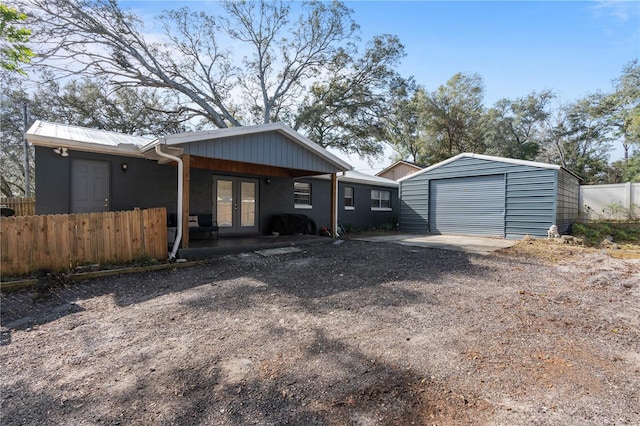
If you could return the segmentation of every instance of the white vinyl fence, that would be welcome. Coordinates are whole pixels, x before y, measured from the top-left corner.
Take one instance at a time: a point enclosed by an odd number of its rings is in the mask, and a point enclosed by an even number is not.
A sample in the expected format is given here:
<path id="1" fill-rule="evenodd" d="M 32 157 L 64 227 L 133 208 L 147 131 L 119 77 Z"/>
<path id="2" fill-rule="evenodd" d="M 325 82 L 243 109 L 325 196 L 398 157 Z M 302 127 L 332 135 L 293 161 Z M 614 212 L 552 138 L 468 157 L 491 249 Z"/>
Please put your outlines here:
<path id="1" fill-rule="evenodd" d="M 621 220 L 636 219 L 640 218 L 640 183 L 623 183 L 619 184 L 591 185 L 584 185 L 580 187 L 580 197 L 581 215 L 583 219 L 590 220 Z"/>

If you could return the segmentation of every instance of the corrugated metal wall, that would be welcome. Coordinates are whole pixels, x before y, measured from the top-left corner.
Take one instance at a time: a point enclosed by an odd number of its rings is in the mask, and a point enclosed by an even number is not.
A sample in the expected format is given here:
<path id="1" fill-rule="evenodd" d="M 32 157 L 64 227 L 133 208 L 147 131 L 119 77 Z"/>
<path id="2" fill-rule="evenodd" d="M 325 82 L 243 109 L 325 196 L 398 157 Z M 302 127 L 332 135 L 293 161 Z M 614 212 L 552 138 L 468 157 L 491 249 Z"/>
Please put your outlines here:
<path id="1" fill-rule="evenodd" d="M 400 230 L 406 232 L 425 233 L 429 232 L 428 223 L 429 209 L 428 196 L 430 188 L 428 179 L 422 179 L 417 178 L 408 180 L 402 182 L 399 189 L 400 203 Z"/>
<path id="2" fill-rule="evenodd" d="M 205 157 L 273 166 L 327 173 L 332 173 L 336 171 L 335 167 L 321 158 L 315 153 L 275 131 L 256 134 L 251 134 L 198 142 L 181 145 L 188 154 Z"/>
<path id="3" fill-rule="evenodd" d="M 555 223 L 556 173 L 555 169 L 538 168 L 526 166 L 515 166 L 519 168 L 508 171 L 507 176 L 507 184 L 505 226 L 505 236 L 509 239 L 519 239 L 527 235 L 538 237 L 546 237 L 549 227 Z"/>
<path id="4" fill-rule="evenodd" d="M 565 233 L 569 231 L 570 225 L 578 219 L 580 210 L 580 187 L 579 180 L 574 176 L 565 170 L 562 169 L 558 171 L 558 189 L 556 215 L 556 223 L 560 233 Z"/>
<path id="5" fill-rule="evenodd" d="M 401 230 L 409 232 L 426 233 L 429 229 L 429 184 L 431 180 L 438 179 L 505 174 L 505 238 L 518 239 L 527 234 L 538 237 L 546 237 L 548 228 L 556 222 L 557 170 L 552 168 L 544 168 L 470 157 L 462 157 L 429 171 L 407 179 L 401 183 L 401 202 L 400 225 Z"/>

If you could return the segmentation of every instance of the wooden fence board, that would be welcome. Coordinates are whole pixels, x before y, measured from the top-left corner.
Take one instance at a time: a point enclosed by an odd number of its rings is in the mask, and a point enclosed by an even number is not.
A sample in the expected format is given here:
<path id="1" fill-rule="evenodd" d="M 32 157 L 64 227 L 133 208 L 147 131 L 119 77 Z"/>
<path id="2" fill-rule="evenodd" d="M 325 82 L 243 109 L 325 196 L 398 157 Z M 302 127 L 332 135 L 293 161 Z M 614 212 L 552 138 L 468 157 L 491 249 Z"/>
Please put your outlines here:
<path id="1" fill-rule="evenodd" d="M 19 275 L 43 269 L 58 271 L 66 270 L 83 263 L 122 263 L 132 261 L 143 256 L 155 259 L 165 259 L 167 254 L 166 219 L 166 209 L 162 208 L 149 209 L 120 212 L 114 212 L 62 215 L 22 216 L 3 218 L 0 222 L 0 232 L 1 240 L 0 252 L 1 268 L 3 275 Z"/>
<path id="2" fill-rule="evenodd" d="M 28 216 L 35 215 L 35 198 L 31 197 L 10 197 L 6 198 L 0 198 L 0 205 L 5 206 L 14 210 L 14 216 Z"/>

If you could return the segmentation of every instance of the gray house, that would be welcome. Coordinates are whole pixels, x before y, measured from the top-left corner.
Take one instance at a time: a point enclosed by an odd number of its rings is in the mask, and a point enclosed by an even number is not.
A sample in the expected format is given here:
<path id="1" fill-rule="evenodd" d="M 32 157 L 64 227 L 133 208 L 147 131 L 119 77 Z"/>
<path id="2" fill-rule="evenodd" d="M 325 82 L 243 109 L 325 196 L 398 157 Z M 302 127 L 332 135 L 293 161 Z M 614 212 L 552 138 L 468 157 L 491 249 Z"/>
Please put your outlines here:
<path id="1" fill-rule="evenodd" d="M 518 239 L 526 235 L 545 237 L 551 225 L 557 225 L 560 233 L 567 232 L 571 224 L 579 217 L 579 192 L 580 178 L 562 167 L 550 164 L 473 154 L 463 153 L 404 178 L 400 180 L 400 229 L 409 232 L 423 233 L 479 235 Z"/>
<path id="2" fill-rule="evenodd" d="M 38 121 L 27 131 L 27 140 L 35 146 L 36 180 L 36 214 L 51 214 L 127 210 L 137 208 L 166 207 L 169 214 L 175 216 L 185 231 L 189 226 L 189 217 L 209 215 L 218 223 L 220 236 L 252 234 L 270 234 L 273 216 L 303 214 L 314 220 L 318 228 L 325 226 L 335 231 L 337 221 L 357 227 L 368 227 L 393 220 L 398 214 L 397 183 L 385 179 L 353 173 L 350 165 L 293 130 L 280 123 L 170 135 L 159 138 L 145 138 L 73 126 Z M 182 248 L 188 247 L 189 234 L 185 232 L 182 238 Z"/>

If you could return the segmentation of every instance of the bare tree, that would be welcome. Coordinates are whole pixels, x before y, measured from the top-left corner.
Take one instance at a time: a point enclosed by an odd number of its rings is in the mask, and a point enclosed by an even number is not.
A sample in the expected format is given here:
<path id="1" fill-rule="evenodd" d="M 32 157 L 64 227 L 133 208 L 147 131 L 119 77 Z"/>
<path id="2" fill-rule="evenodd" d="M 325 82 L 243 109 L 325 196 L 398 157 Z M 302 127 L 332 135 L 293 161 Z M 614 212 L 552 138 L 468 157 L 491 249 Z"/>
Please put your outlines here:
<path id="1" fill-rule="evenodd" d="M 252 54 L 244 59 L 240 80 L 256 119 L 266 123 L 281 119 L 282 112 L 288 110 L 291 102 L 296 100 L 301 94 L 309 80 L 318 76 L 349 41 L 353 39 L 357 26 L 350 17 L 351 11 L 340 2 L 325 3 L 317 1 L 302 4 L 304 13 L 291 22 L 291 5 L 280 2 L 229 1 L 224 4 L 229 17 L 223 20 L 225 32 L 233 39 L 252 47 Z"/>
<path id="2" fill-rule="evenodd" d="M 37 47 L 43 62 L 65 74 L 81 74 L 90 78 L 108 76 L 116 85 L 148 87 L 168 90 L 175 94 L 180 113 L 189 117 L 202 116 L 218 127 L 239 126 L 248 122 L 251 117 L 265 123 L 286 115 L 306 80 L 320 74 L 325 64 L 344 44 L 353 39 L 357 26 L 351 18 L 351 11 L 340 2 L 329 3 L 311 2 L 299 5 L 300 15 L 295 19 L 290 5 L 280 2 L 224 2 L 225 17 L 217 17 L 185 8 L 164 12 L 158 17 L 162 32 L 160 39 L 152 40 L 146 33 L 140 18 L 121 8 L 116 0 L 23 0 L 33 12 L 34 39 L 41 44 Z M 247 51 L 252 52 L 241 60 L 237 56 Z M 235 48 L 221 47 L 223 41 Z M 238 104 L 241 100 L 249 103 L 244 106 Z"/>

